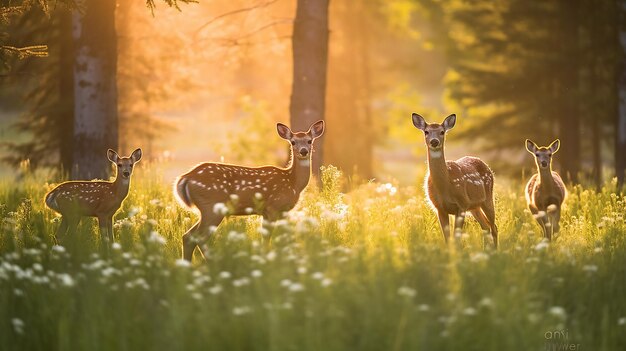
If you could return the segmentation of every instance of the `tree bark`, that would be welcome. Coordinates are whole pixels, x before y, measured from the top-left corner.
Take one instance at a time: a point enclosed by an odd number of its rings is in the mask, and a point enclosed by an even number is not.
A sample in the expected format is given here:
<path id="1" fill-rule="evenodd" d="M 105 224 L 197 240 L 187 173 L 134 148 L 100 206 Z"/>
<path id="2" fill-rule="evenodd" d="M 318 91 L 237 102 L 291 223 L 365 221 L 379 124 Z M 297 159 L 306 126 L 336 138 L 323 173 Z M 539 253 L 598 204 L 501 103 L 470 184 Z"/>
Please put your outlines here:
<path id="1" fill-rule="evenodd" d="M 109 162 L 106 157 L 106 150 L 110 148 L 117 149 L 118 143 L 117 91 L 116 85 L 117 49 L 115 26 L 115 0 L 86 0 L 83 14 L 77 12 L 73 13 L 73 35 L 76 55 L 74 65 L 74 94 L 75 98 L 74 107 L 75 118 L 74 125 L 74 163 L 71 174 L 73 179 L 108 178 L 110 169 Z"/>
<path id="2" fill-rule="evenodd" d="M 559 87 L 557 99 L 557 115 L 559 130 L 559 136 L 561 140 L 561 151 L 559 157 L 562 175 L 570 182 L 577 182 L 580 169 L 580 157 L 581 153 L 580 140 L 580 119 L 578 93 L 580 64 L 577 58 L 579 54 L 579 36 L 578 11 L 580 6 L 578 1 L 567 1 L 563 0 L 560 2 L 561 8 L 561 13 L 569 13 L 569 17 L 565 15 L 560 19 L 563 33 L 567 33 L 573 37 L 570 41 L 561 40 L 559 54 L 564 58 L 560 63 L 560 77 L 558 81 Z"/>
<path id="3" fill-rule="evenodd" d="M 307 130 L 311 124 L 320 119 L 324 119 L 328 49 L 328 12 L 329 0 L 298 0 L 292 39 L 293 53 L 293 77 L 292 92 L 290 104 L 290 117 L 292 130 L 297 131 Z M 313 174 L 317 176 L 323 161 L 323 136 L 316 141 L 312 158 Z"/>
<path id="4" fill-rule="evenodd" d="M 624 184 L 626 168 L 626 4 L 622 1 L 616 0 L 617 6 L 618 25 L 617 28 L 618 34 L 617 38 L 618 40 L 617 47 L 619 51 L 618 58 L 618 75 L 617 79 L 618 99 L 618 112 L 616 117 L 615 144 L 615 170 L 620 191 Z"/>

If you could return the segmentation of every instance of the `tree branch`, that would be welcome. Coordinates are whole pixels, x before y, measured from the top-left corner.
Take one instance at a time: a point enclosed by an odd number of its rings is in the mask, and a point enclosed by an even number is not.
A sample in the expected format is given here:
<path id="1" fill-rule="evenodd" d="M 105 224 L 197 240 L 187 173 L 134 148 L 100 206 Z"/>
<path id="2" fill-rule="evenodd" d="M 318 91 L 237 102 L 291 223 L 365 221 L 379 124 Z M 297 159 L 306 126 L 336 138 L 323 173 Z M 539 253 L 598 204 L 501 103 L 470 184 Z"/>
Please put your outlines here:
<path id="1" fill-rule="evenodd" d="M 279 0 L 270 0 L 263 3 L 258 4 L 250 7 L 238 9 L 221 14 L 213 18 L 198 28 L 193 36 L 195 37 L 204 29 L 213 23 L 217 21 L 226 17 L 241 13 L 250 11 L 266 7 L 278 1 Z"/>

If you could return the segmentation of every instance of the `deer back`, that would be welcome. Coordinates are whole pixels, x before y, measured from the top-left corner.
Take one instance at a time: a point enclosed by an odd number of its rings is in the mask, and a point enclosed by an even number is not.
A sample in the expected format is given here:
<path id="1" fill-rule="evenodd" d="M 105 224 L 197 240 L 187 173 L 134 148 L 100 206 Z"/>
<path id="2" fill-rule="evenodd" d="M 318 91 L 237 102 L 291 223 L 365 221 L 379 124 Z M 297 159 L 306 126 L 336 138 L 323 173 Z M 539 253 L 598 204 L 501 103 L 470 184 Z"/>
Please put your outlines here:
<path id="1" fill-rule="evenodd" d="M 289 169 L 284 169 L 272 166 L 256 167 L 246 167 L 217 163 L 202 163 L 178 179 L 176 191 L 181 200 L 188 206 L 195 206 L 202 212 L 213 211 L 216 204 L 221 203 L 227 205 L 229 210 L 228 214 L 240 215 L 247 214 L 263 214 L 269 210 L 286 211 L 294 207 L 298 200 L 300 191 L 295 188 L 292 174 Z"/>
<path id="2" fill-rule="evenodd" d="M 114 183 L 101 181 L 73 181 L 63 183 L 48 193 L 45 200 L 48 207 L 62 214 L 71 214 L 83 216 L 97 216 L 103 214 L 112 214 L 118 210 L 127 194 L 127 192 L 122 194 L 116 192 Z"/>

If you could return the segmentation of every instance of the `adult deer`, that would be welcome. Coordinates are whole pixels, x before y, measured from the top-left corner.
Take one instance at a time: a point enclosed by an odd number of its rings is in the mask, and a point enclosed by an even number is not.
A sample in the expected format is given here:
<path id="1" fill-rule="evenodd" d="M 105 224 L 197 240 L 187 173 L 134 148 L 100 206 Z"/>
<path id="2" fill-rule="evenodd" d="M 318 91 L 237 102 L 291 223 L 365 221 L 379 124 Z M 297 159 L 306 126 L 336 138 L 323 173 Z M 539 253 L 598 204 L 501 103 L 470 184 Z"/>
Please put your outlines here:
<path id="1" fill-rule="evenodd" d="M 113 216 L 121 206 L 122 202 L 128 195 L 133 167 L 142 157 L 142 149 L 137 149 L 128 157 L 120 157 L 114 150 L 110 149 L 107 152 L 107 158 L 117 167 L 116 179 L 112 182 L 104 181 L 71 181 L 60 184 L 46 195 L 45 202 L 48 207 L 62 215 L 61 224 L 56 233 L 55 237 L 57 241 L 69 230 L 74 232 L 82 217 L 97 217 L 102 237 L 112 243 L 113 239 L 113 233 L 112 226 Z"/>
<path id="2" fill-rule="evenodd" d="M 545 238 L 551 240 L 553 235 L 559 232 L 560 228 L 559 224 L 561 207 L 567 193 L 565 186 L 559 174 L 552 170 L 552 156 L 559 150 L 560 144 L 560 139 L 554 141 L 547 147 L 539 147 L 532 141 L 526 138 L 526 150 L 533 155 L 535 159 L 538 172 L 532 176 L 526 186 L 525 192 L 527 204 L 529 209 L 541 227 Z"/>
<path id="3" fill-rule="evenodd" d="M 291 210 L 296 204 L 302 191 L 308 184 L 311 173 L 311 158 L 314 140 L 322 136 L 325 126 L 322 120 L 311 125 L 307 132 L 293 132 L 285 124 L 277 123 L 277 130 L 280 137 L 291 142 L 291 160 L 286 169 L 273 166 L 249 167 L 219 163 L 202 163 L 176 180 L 175 193 L 185 206 L 198 208 L 201 218 L 183 235 L 183 258 L 191 262 L 195 247 L 204 245 L 225 217 L 231 215 L 260 215 L 270 222 L 281 219 L 286 211 Z"/>
<path id="4" fill-rule="evenodd" d="M 446 132 L 453 128 L 456 122 L 456 115 L 452 114 L 445 119 L 442 124 L 428 124 L 420 114 L 412 113 L 412 120 L 415 127 L 423 131 L 428 152 L 427 157 L 429 170 L 426 180 L 425 189 L 432 205 L 437 212 L 444 238 L 448 242 L 451 228 L 449 220 L 449 215 L 455 215 L 456 229 L 461 229 L 464 223 L 465 213 L 469 210 L 484 231 L 490 231 L 496 249 L 498 242 L 498 232 L 495 220 L 494 196 L 493 192 L 494 176 L 490 168 L 479 158 L 466 156 L 454 161 L 446 161 L 444 153 L 444 145 Z"/>

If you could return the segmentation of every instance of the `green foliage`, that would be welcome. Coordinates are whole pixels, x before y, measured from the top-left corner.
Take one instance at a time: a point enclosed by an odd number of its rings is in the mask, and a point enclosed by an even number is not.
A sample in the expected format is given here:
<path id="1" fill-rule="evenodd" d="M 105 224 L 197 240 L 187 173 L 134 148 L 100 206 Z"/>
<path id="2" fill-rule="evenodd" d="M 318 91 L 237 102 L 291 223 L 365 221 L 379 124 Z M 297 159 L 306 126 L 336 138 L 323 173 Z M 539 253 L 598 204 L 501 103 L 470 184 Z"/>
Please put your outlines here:
<path id="1" fill-rule="evenodd" d="M 234 123 L 235 129 L 229 132 L 225 144 L 216 144 L 217 149 L 227 162 L 240 163 L 248 165 L 263 165 L 267 164 L 284 166 L 286 158 L 279 150 L 286 150 L 289 144 L 277 135 L 275 118 L 271 113 L 271 106 L 265 101 L 254 100 L 248 95 L 241 97 L 238 101 L 238 106 L 241 112 L 238 122 Z"/>
<path id="2" fill-rule="evenodd" d="M 535 350 L 562 344 L 580 344 L 580 350 L 619 350 L 626 342 L 626 301 L 622 298 L 626 287 L 625 199 L 616 195 L 613 182 L 597 192 L 581 187 L 571 188 L 564 208 L 562 233 L 552 245 L 541 241 L 538 227 L 525 207 L 521 184 L 497 188 L 497 222 L 501 230 L 501 246 L 498 251 L 483 248 L 483 237 L 478 225 L 470 219 L 458 245 L 445 246 L 434 214 L 425 202 L 422 191 L 412 187 L 398 189 L 389 184 L 367 183 L 344 195 L 338 192 L 339 173 L 329 166 L 324 173 L 328 186 L 319 193 L 309 190 L 274 235 L 270 248 L 261 244 L 257 217 L 229 219 L 216 233 L 205 262 L 197 255 L 192 266 L 180 261 L 181 234 L 197 220 L 194 214 L 180 208 L 172 196 L 171 187 L 160 179 L 161 169 L 137 168 L 129 197 L 114 220 L 117 243 L 108 253 L 103 248 L 93 222 L 85 220 L 76 234 L 65 239 L 64 246 L 53 246 L 52 237 L 59 219 L 43 205 L 43 196 L 51 187 L 38 178 L 0 185 L 0 297 L 0 350 L 66 349 L 227 350 L 233 349 L 266 350 Z M 547 339 L 548 332 L 567 330 L 567 339 Z M 327 201 L 342 205 L 329 208 Z"/>

